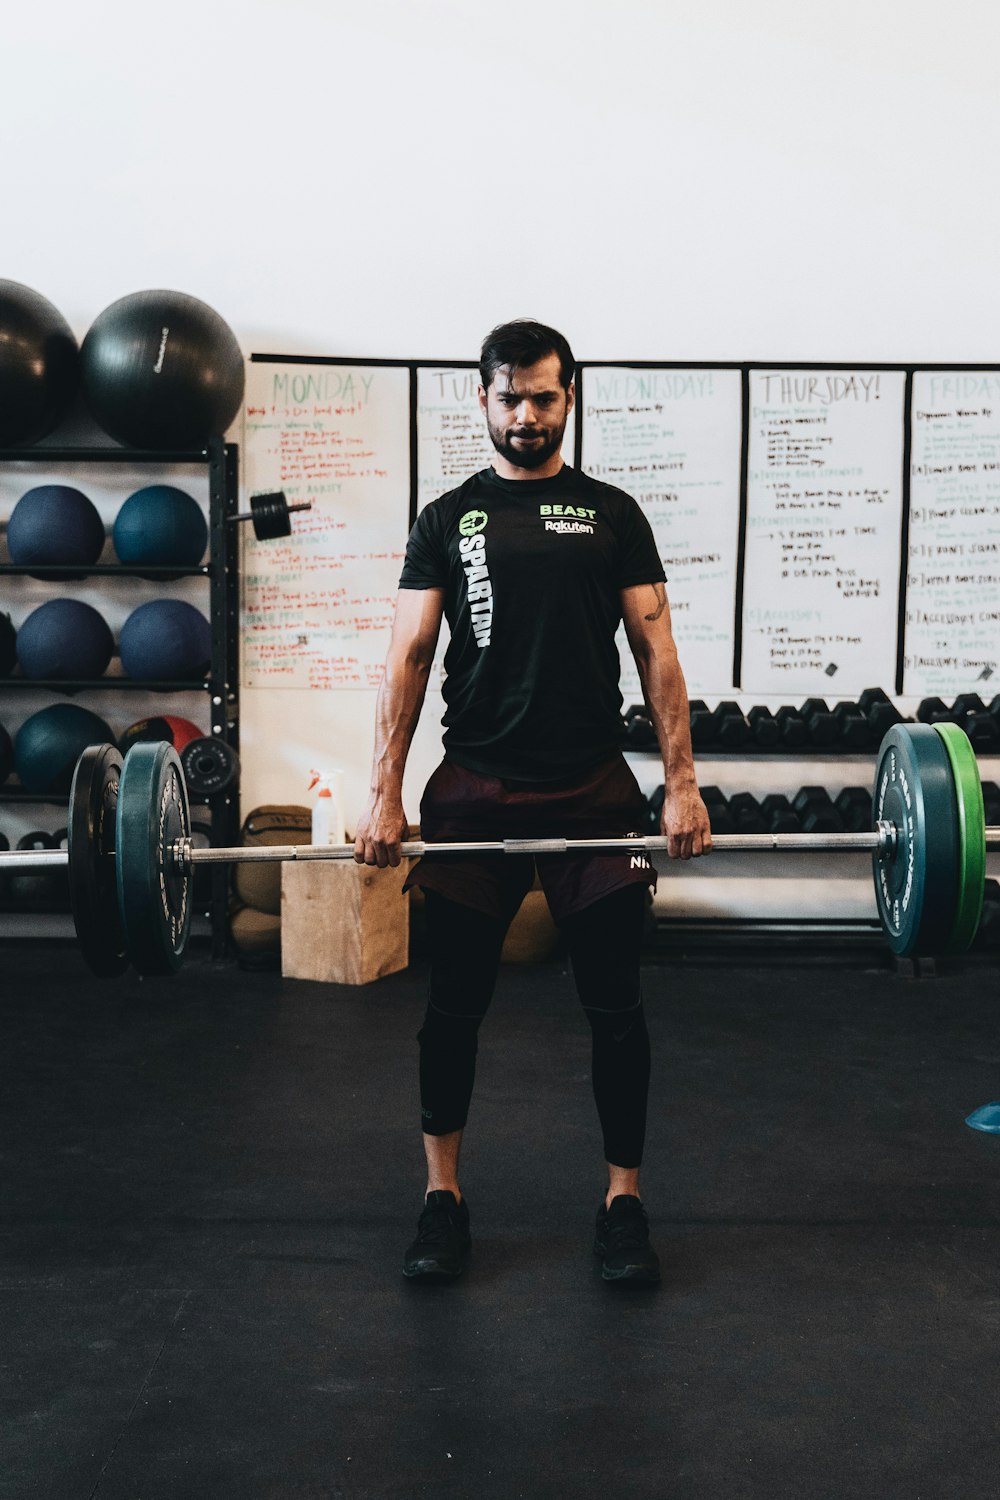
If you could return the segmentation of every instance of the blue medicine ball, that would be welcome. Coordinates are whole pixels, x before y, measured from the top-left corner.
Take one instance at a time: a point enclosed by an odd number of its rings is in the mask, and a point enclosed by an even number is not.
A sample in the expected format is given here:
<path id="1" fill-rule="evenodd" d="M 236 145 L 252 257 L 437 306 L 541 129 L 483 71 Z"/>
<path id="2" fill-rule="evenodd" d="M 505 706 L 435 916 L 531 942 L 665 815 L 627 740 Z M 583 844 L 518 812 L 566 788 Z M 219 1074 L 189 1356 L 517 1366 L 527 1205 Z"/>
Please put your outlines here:
<path id="1" fill-rule="evenodd" d="M 196 678 L 204 673 L 211 659 L 211 631 L 209 621 L 196 608 L 185 602 L 172 599 L 160 599 L 140 606 L 125 621 L 120 634 L 120 651 L 123 669 L 132 678 L 168 681 Z"/>
<path id="2" fill-rule="evenodd" d="M 198 564 L 204 555 L 208 539 L 208 526 L 202 507 L 186 492 L 170 485 L 151 485 L 137 491 L 124 502 L 114 522 L 113 539 L 116 553 L 121 563 L 190 566 Z"/>
<path id="3" fill-rule="evenodd" d="M 7 731 L 0 724 L 0 784 L 6 781 L 12 771 L 14 762 L 13 751 L 13 744 Z"/>
<path id="4" fill-rule="evenodd" d="M 91 679 L 100 677 L 106 671 L 114 650 L 113 634 L 96 608 L 75 599 L 54 599 L 34 610 L 22 624 L 17 635 L 17 656 L 23 675 L 30 679 L 73 678 Z"/>
<path id="5" fill-rule="evenodd" d="M 101 554 L 105 540 L 104 525 L 96 508 L 82 492 L 70 486 L 51 484 L 36 487 L 26 492 L 16 504 L 6 530 L 11 562 L 20 565 L 43 564 L 93 564 Z"/>
<path id="6" fill-rule="evenodd" d="M 28 719 L 16 733 L 14 755 L 16 771 L 23 787 L 32 792 L 68 793 L 76 763 L 85 748 L 90 745 L 115 742 L 113 732 L 105 721 L 91 711 L 74 704 L 56 704 L 38 712 Z"/>

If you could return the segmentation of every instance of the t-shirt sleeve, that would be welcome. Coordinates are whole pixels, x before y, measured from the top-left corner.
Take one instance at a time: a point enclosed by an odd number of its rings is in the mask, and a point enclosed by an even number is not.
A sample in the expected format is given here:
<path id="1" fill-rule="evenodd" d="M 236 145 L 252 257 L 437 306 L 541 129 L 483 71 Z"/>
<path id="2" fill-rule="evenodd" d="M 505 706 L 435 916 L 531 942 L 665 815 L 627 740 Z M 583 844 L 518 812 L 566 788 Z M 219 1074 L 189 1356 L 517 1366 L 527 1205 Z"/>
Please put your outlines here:
<path id="1" fill-rule="evenodd" d="M 650 524 L 639 504 L 631 497 L 625 496 L 626 503 L 621 526 L 617 584 L 620 589 L 644 583 L 665 582 L 666 576 Z"/>
<path id="2" fill-rule="evenodd" d="M 448 580 L 448 565 L 435 505 L 431 504 L 424 509 L 418 517 L 411 531 L 407 542 L 404 563 L 399 583 L 399 588 L 418 590 L 432 588 L 445 587 Z"/>

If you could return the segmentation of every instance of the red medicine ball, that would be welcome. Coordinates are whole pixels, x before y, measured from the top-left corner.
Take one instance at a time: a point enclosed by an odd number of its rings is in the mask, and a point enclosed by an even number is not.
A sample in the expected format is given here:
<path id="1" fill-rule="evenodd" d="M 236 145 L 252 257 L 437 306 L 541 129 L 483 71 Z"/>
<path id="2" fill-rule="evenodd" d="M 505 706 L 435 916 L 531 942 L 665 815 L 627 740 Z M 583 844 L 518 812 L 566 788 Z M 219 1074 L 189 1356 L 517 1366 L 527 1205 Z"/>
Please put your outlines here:
<path id="1" fill-rule="evenodd" d="M 188 719 L 175 716 L 157 716 L 138 721 L 125 730 L 119 741 L 119 750 L 123 756 L 134 743 L 165 741 L 173 746 L 179 754 L 191 740 L 203 737 L 204 731 Z"/>

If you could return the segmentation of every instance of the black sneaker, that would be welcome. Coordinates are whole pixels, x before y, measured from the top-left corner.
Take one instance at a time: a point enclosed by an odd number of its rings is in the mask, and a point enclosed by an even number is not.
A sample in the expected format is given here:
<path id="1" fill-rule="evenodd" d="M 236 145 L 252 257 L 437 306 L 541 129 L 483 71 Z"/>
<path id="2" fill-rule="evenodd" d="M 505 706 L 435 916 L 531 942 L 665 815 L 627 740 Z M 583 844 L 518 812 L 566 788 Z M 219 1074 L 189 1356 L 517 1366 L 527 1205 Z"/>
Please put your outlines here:
<path id="1" fill-rule="evenodd" d="M 419 1219 L 417 1237 L 404 1253 L 403 1272 L 406 1277 L 430 1280 L 451 1280 L 460 1276 L 466 1266 L 471 1245 L 468 1208 L 465 1198 L 459 1204 L 450 1190 L 435 1190 L 427 1194 L 425 1207 Z"/>
<path id="2" fill-rule="evenodd" d="M 658 1256 L 649 1241 L 648 1219 L 640 1198 L 632 1195 L 620 1195 L 613 1198 L 610 1208 L 599 1207 L 593 1252 L 603 1258 L 601 1273 L 604 1280 L 611 1281 L 627 1281 L 650 1284 L 660 1282 L 660 1272 Z"/>

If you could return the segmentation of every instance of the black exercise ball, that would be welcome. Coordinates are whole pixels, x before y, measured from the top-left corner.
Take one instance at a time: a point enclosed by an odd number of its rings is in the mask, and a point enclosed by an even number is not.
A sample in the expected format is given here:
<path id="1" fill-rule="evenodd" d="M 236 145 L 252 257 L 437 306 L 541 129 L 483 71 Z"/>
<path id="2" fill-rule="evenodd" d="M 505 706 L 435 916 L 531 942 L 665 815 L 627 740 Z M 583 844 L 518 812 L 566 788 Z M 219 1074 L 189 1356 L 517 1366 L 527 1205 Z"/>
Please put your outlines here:
<path id="1" fill-rule="evenodd" d="M 173 291 L 153 290 L 134 293 L 113 303 L 98 316 L 84 339 L 80 356 L 84 397 L 94 418 L 113 438 L 126 445 L 174 450 L 202 446 L 209 437 L 224 434 L 239 409 L 244 389 L 244 362 L 236 337 L 218 313 L 195 297 Z"/>
<path id="2" fill-rule="evenodd" d="M 22 786 L 31 792 L 68 794 L 76 764 L 84 749 L 91 745 L 114 742 L 114 735 L 108 724 L 96 714 L 76 704 L 57 704 L 41 710 L 25 721 L 15 736 L 15 766 Z"/>
<path id="3" fill-rule="evenodd" d="M 211 631 L 209 621 L 197 609 L 183 601 L 171 599 L 159 599 L 140 606 L 125 621 L 120 634 L 120 652 L 123 669 L 130 678 L 170 681 L 198 678 L 207 668 L 211 658 Z"/>
<path id="4" fill-rule="evenodd" d="M 0 613 L 0 677 L 5 677 L 10 675 L 16 662 L 16 630 L 9 615 L 4 613 Z"/>
<path id="5" fill-rule="evenodd" d="M 64 416 L 75 396 L 79 377 L 77 340 L 61 313 L 39 293 L 19 283 L 0 278 L 0 446 L 30 444 L 49 433 Z"/>
<path id="6" fill-rule="evenodd" d="M 10 736 L 4 727 L 0 724 L 0 784 L 4 783 L 11 773 L 14 763 L 13 746 Z"/>
<path id="7" fill-rule="evenodd" d="M 113 635 L 105 620 L 95 608 L 79 600 L 65 598 L 52 600 L 35 609 L 23 622 L 17 634 L 17 656 L 23 675 L 30 679 L 92 679 L 101 677 L 109 665 L 114 649 Z"/>
<path id="8" fill-rule="evenodd" d="M 203 509 L 193 497 L 175 486 L 157 484 L 145 487 L 135 492 L 123 503 L 114 522 L 113 541 L 118 558 L 122 563 L 188 566 L 194 566 L 202 560 L 208 541 L 208 525 Z"/>
<path id="9" fill-rule="evenodd" d="M 16 504 L 8 522 L 7 539 L 11 562 L 20 565 L 50 564 L 91 566 L 99 558 L 105 542 L 104 526 L 96 507 L 81 491 L 68 485 L 46 484 L 27 491 Z"/>

